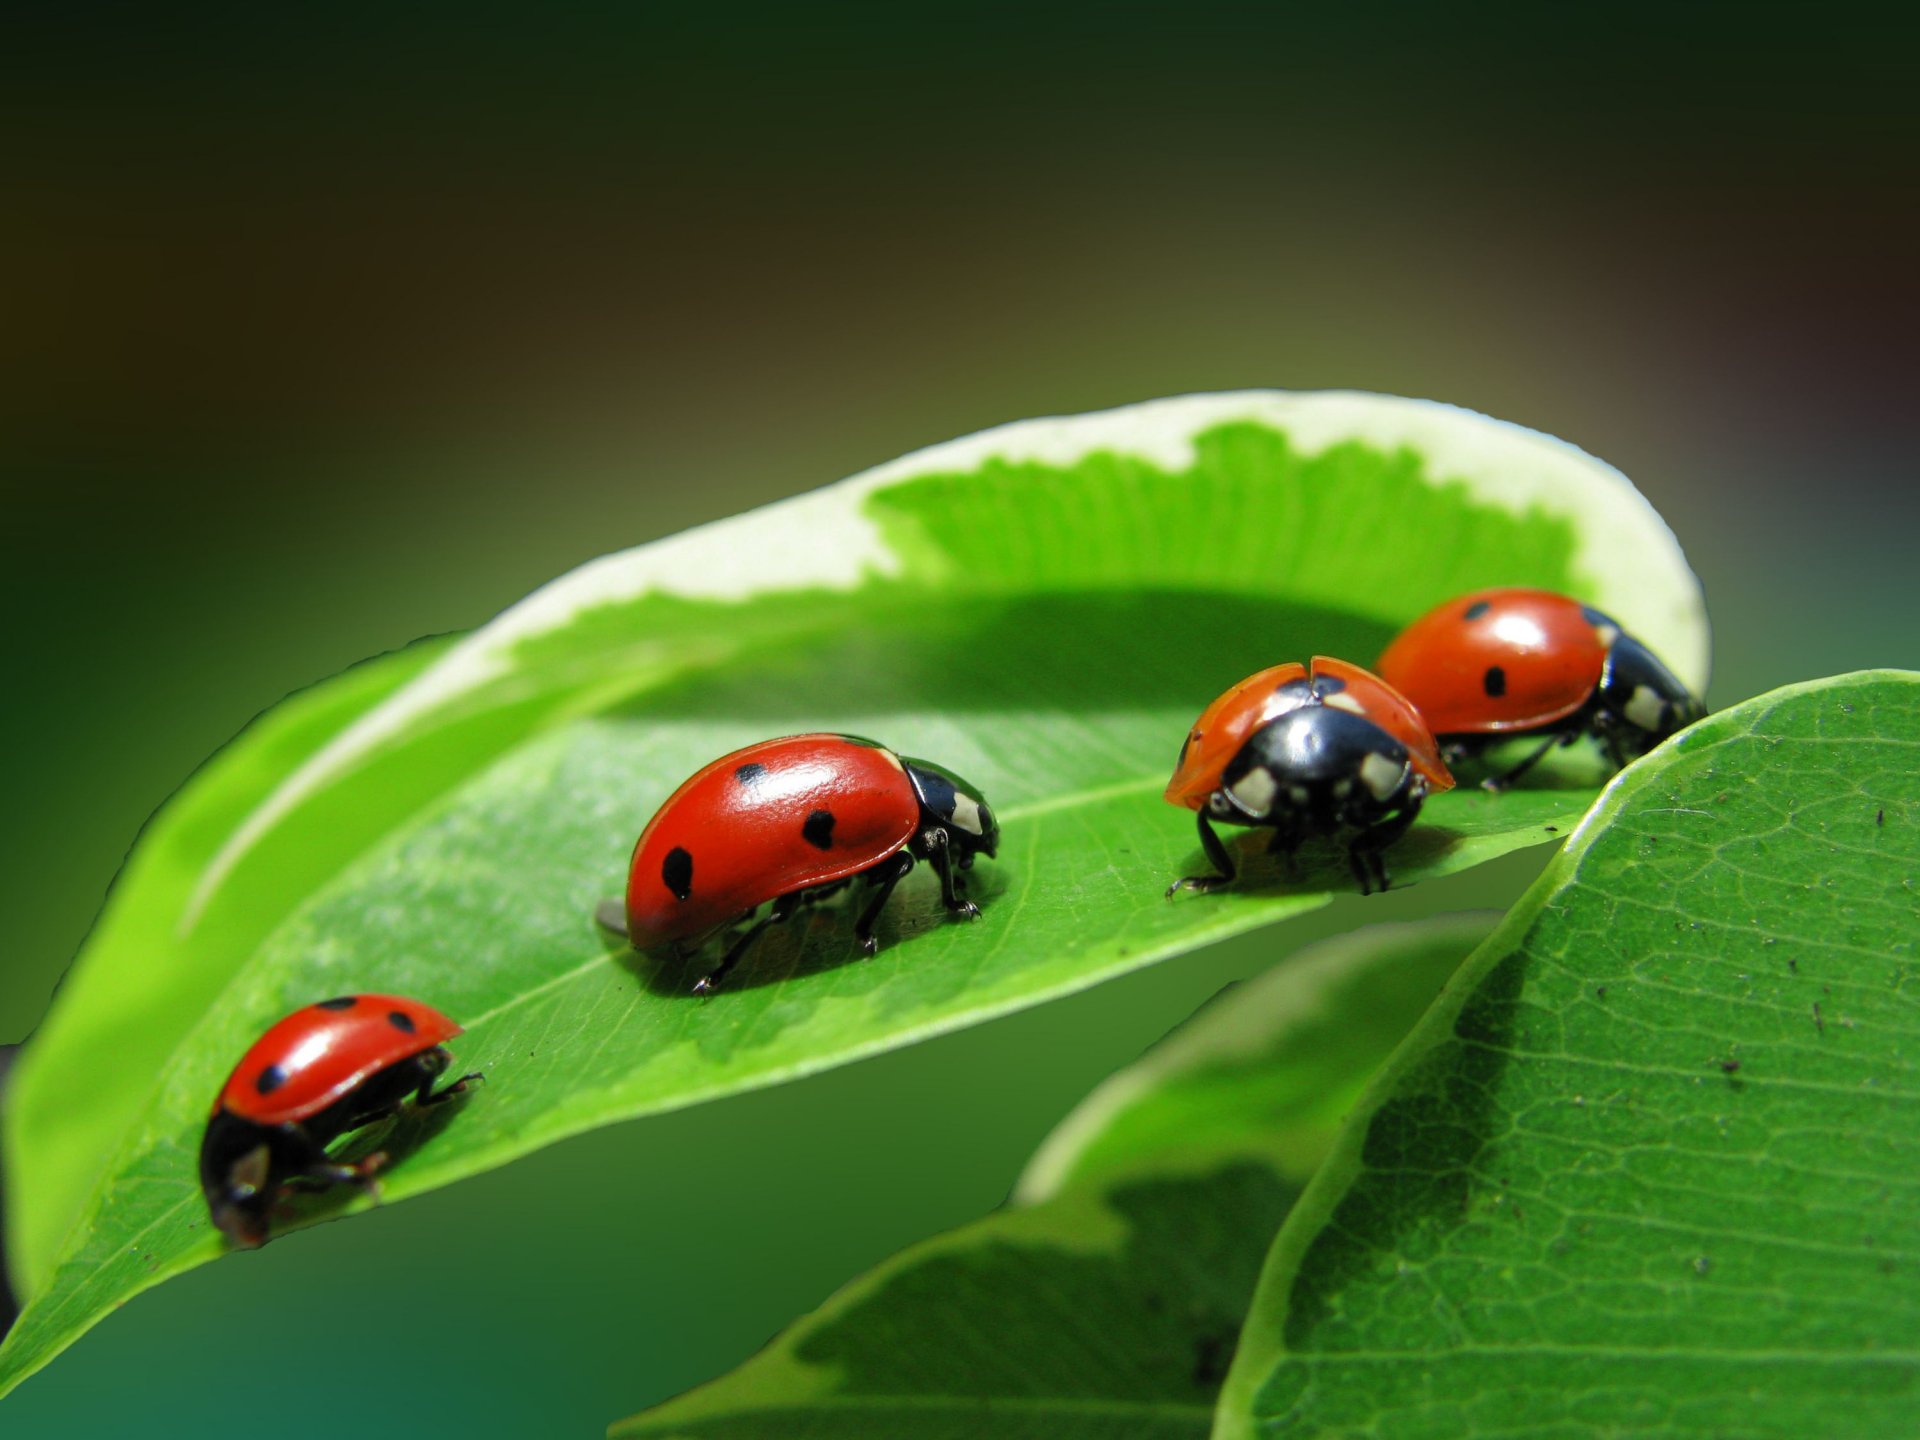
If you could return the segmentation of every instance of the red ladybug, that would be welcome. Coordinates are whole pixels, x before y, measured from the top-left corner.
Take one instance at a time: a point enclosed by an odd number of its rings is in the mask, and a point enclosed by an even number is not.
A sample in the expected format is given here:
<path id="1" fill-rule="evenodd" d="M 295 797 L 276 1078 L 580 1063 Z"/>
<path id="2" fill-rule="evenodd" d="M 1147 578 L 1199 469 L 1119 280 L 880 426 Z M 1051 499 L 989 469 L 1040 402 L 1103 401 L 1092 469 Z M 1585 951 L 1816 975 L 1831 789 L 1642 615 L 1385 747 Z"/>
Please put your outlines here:
<path id="1" fill-rule="evenodd" d="M 1584 736 L 1596 737 L 1618 767 L 1704 715 L 1704 707 L 1650 650 L 1605 614 L 1570 597 L 1538 589 L 1507 587 L 1472 592 L 1435 607 L 1403 630 L 1379 658 L 1379 673 L 1415 703 L 1452 755 L 1465 758 L 1502 739 L 1541 736 L 1541 744 L 1509 771 L 1482 782 L 1491 791 L 1507 788 L 1555 745 L 1569 745 Z"/>
<path id="2" fill-rule="evenodd" d="M 839 734 L 806 734 L 757 743 L 713 761 L 680 786 L 647 824 L 633 851 L 624 914 L 626 935 L 638 949 L 706 936 L 772 902 L 770 910 L 732 943 L 715 969 L 694 984 L 696 994 L 711 991 L 768 926 L 861 878 L 878 891 L 857 919 L 854 934 L 869 957 L 879 948 L 871 929 L 894 887 L 920 858 L 932 864 L 948 912 L 970 919 L 979 914 L 958 872 L 970 869 L 976 854 L 996 855 L 998 823 L 977 789 L 936 764 L 904 757 L 872 741 Z"/>
<path id="3" fill-rule="evenodd" d="M 241 1058 L 214 1104 L 200 1153 L 201 1184 L 214 1222 L 235 1246 L 252 1248 L 267 1239 L 269 1209 L 288 1185 L 367 1184 L 387 1157 L 377 1153 L 349 1166 L 328 1157 L 327 1146 L 341 1135 L 396 1112 L 410 1096 L 417 1105 L 435 1105 L 463 1092 L 479 1074 L 469 1074 L 436 1092 L 432 1087 L 452 1059 L 441 1043 L 463 1032 L 452 1020 L 418 1001 L 389 995 L 365 994 L 338 997 L 298 1010 L 272 1026 Z"/>
<path id="4" fill-rule="evenodd" d="M 1204 711 L 1186 738 L 1164 798 L 1196 811 L 1202 848 L 1219 874 L 1179 878 L 1168 888 L 1169 897 L 1183 887 L 1206 891 L 1232 882 L 1236 866 L 1209 822 L 1270 826 L 1275 832 L 1268 849 L 1290 856 L 1307 837 L 1348 833 L 1348 857 L 1363 894 L 1390 883 L 1379 852 L 1407 831 L 1428 794 L 1446 790 L 1455 784 L 1424 721 L 1404 696 L 1358 665 L 1316 656 L 1308 667 L 1293 662 L 1263 670 L 1227 690 Z"/>

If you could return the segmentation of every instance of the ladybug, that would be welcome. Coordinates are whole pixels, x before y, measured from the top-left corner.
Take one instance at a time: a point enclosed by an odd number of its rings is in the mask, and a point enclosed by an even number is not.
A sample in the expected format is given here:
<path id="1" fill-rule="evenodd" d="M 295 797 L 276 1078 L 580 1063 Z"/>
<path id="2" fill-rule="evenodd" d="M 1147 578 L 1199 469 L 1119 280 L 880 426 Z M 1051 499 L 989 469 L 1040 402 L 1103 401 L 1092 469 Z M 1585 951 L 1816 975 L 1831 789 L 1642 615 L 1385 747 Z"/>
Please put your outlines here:
<path id="1" fill-rule="evenodd" d="M 1408 830 L 1428 794 L 1447 790 L 1455 784 L 1424 721 L 1406 698 L 1361 666 L 1317 656 L 1309 664 L 1288 663 L 1262 670 L 1226 691 L 1204 711 L 1187 736 L 1164 798 L 1196 812 L 1202 848 L 1218 874 L 1185 877 L 1168 886 L 1169 897 L 1184 887 L 1206 892 L 1232 882 L 1237 869 L 1210 822 L 1268 826 L 1275 831 L 1268 849 L 1290 857 L 1307 837 L 1346 834 L 1349 862 L 1364 894 L 1389 883 L 1380 852 Z"/>
<path id="2" fill-rule="evenodd" d="M 650 820 L 634 848 L 625 900 L 624 930 L 637 949 L 706 937 L 730 924 L 743 922 L 768 901 L 770 910 L 732 942 L 716 967 L 693 985 L 696 993 L 710 993 L 768 927 L 860 879 L 877 891 L 860 914 L 853 931 L 867 957 L 879 949 L 871 929 L 895 886 L 922 859 L 934 867 L 948 913 L 972 920 L 980 911 L 965 895 L 962 876 L 979 853 L 993 858 L 1000 838 L 996 819 L 977 789 L 937 764 L 903 757 L 876 742 L 844 734 L 813 733 L 760 742 L 714 760 L 681 785 Z"/>
<path id="3" fill-rule="evenodd" d="M 1517 737 L 1541 737 L 1541 743 L 1510 769 L 1481 783 L 1496 793 L 1508 787 L 1554 747 L 1594 736 L 1618 768 L 1704 715 L 1704 707 L 1646 646 L 1604 613 L 1567 596 L 1539 589 L 1504 587 L 1464 594 L 1428 611 L 1399 634 L 1379 658 L 1379 673 L 1415 703 L 1452 758 L 1469 758 L 1496 742 Z"/>
<path id="4" fill-rule="evenodd" d="M 463 1032 L 459 1024 L 419 1001 L 377 993 L 336 997 L 295 1011 L 272 1026 L 241 1058 L 215 1101 L 200 1152 L 200 1179 L 213 1221 L 236 1247 L 255 1248 L 267 1238 L 269 1208 L 289 1186 L 325 1187 L 351 1183 L 367 1187 L 387 1156 L 378 1152 L 350 1165 L 331 1160 L 326 1149 L 339 1136 L 397 1112 L 410 1096 L 419 1106 L 437 1105 L 463 1092 L 480 1075 L 468 1074 L 436 1092 L 433 1087 L 452 1059 L 441 1043 Z"/>

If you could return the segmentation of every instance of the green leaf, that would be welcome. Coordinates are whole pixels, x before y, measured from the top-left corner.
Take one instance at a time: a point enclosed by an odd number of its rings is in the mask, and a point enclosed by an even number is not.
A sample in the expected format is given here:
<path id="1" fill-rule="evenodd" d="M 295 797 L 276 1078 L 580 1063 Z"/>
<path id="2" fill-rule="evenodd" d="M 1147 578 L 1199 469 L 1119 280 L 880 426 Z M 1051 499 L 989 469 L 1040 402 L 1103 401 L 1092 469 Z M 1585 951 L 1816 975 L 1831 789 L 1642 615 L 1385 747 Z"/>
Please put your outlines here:
<path id="1" fill-rule="evenodd" d="M 1785 689 L 1711 718 L 1626 771 L 1386 1068 L 1274 1245 L 1222 1404 L 1216 1435 L 1442 1437 L 1468 1435 L 1909 1436 L 1920 1392 L 1920 1127 L 1920 965 L 1920 675 L 1875 672 Z"/>
<path id="2" fill-rule="evenodd" d="M 663 1440 L 837 1440 L 906 1434 L 931 1439 L 1203 1437 L 1267 1241 L 1336 1134 L 1342 1110 L 1424 1010 L 1448 975 L 1493 925 L 1489 916 L 1374 927 L 1304 950 L 1257 980 L 1231 988 L 1146 1056 L 1095 1091 L 1043 1144 L 1009 1209 L 907 1250 L 846 1287 L 731 1375 L 613 1427 L 612 1434 Z"/>
<path id="3" fill-rule="evenodd" d="M 1224 1150 L 1261 1157 L 1290 1180 L 1303 1185 L 1318 1169 L 1339 1128 L 1377 1064 L 1399 1044 L 1444 980 L 1492 928 L 1495 916 L 1476 912 L 1401 924 L 1371 926 L 1307 948 L 1258 979 L 1232 988 L 1138 1062 L 1109 1079 L 1056 1128 L 1032 1158 L 1015 1189 L 1015 1200 L 1031 1205 L 1125 1169 L 1148 1154 L 1164 1169 L 1184 1153 L 1209 1156 Z"/>
<path id="4" fill-rule="evenodd" d="M 1199 863 L 1189 818 L 1158 800 L 1179 736 L 1206 699 L 1256 667 L 1311 650 L 1371 658 L 1396 625 L 1452 591 L 1497 580 L 1567 588 L 1615 611 L 1697 684 L 1707 644 L 1697 588 L 1666 529 L 1618 474 L 1559 442 L 1447 407 L 1373 397 L 1250 395 L 1172 400 L 1091 417 L 1021 424 L 921 453 L 841 485 L 584 567 L 528 598 L 343 728 L 230 827 L 190 889 L 127 921 L 115 953 L 183 972 L 202 1013 L 166 1016 L 164 1055 L 80 1048 L 87 1017 L 58 1015 L 23 1058 L 10 1106 L 29 1307 L 0 1352 L 0 1388 L 13 1383 L 132 1292 L 215 1255 L 191 1175 L 198 1130 L 220 1078 L 266 1022 L 318 996 L 368 988 L 420 995 L 466 1023 L 458 1058 L 489 1073 L 489 1086 L 386 1179 L 388 1200 L 444 1184 L 586 1128 L 784 1080 L 1075 990 L 1159 958 L 1323 904 L 1351 885 L 1334 856 L 1315 856 L 1292 881 L 1258 861 L 1237 893 L 1163 901 L 1164 883 Z M 690 970 L 613 947 L 590 923 L 595 902 L 619 890 L 632 837 L 675 784 L 700 763 L 747 741 L 812 728 L 852 730 L 952 766 L 984 786 L 1005 823 L 1002 859 L 975 872 L 986 915 L 971 927 L 944 922 L 918 875 L 889 907 L 879 959 L 851 964 L 844 922 L 829 907 L 766 943 L 726 993 L 689 998 Z M 1549 837 L 1590 799 L 1578 786 L 1505 797 L 1445 794 L 1392 858 L 1403 883 L 1441 874 Z M 89 1134 L 88 1162 L 40 1163 L 78 1087 L 97 1092 L 118 1138 Z M 131 1021 L 110 985 L 88 985 L 85 1003 Z"/>

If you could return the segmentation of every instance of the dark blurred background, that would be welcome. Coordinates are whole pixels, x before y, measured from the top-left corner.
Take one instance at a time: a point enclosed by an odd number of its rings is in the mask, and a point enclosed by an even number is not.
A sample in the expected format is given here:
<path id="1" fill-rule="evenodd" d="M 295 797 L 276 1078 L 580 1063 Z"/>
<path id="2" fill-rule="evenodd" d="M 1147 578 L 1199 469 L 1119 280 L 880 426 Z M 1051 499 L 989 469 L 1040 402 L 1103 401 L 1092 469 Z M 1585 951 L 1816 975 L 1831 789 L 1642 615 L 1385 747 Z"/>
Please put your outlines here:
<path id="1" fill-rule="evenodd" d="M 1878 10 L 1480 5 L 1470 17 L 1399 7 L 661 6 L 602 13 L 474 5 L 355 14 L 13 5 L 0 51 L 0 576 L 8 609 L 0 748 L 0 1042 L 29 1034 L 143 820 L 207 754 L 284 693 L 422 634 L 472 626 L 578 561 L 825 482 L 910 449 L 1005 420 L 1212 388 L 1348 386 L 1444 399 L 1561 434 L 1622 466 L 1672 522 L 1705 582 L 1718 633 L 1715 702 L 1849 667 L 1920 664 L 1911 419 L 1920 300 L 1911 35 Z M 401 1428 L 484 1436 L 581 1434 L 727 1367 L 835 1285 L 899 1246 L 990 1208 L 1053 1118 L 1226 980 L 1272 963 L 1293 938 L 1243 940 L 1032 1013 L 790 1088 L 581 1138 L 481 1180 L 190 1275 L 138 1300 L 0 1406 L 7 1435 L 160 1433 L 256 1421 L 286 1437 Z M 1513 896 L 1539 854 L 1445 887 L 1338 906 L 1303 932 Z"/>

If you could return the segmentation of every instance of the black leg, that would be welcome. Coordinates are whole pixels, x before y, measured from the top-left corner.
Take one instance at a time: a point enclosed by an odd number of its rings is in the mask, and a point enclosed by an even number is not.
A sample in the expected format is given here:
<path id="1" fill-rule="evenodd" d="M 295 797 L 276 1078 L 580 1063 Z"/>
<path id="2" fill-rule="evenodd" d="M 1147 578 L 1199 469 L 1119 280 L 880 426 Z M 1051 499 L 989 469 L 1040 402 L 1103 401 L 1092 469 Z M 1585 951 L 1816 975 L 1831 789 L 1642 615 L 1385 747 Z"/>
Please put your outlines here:
<path id="1" fill-rule="evenodd" d="M 1481 782 L 1481 788 L 1493 794 L 1502 793 L 1527 772 L 1555 746 L 1569 743 L 1573 732 L 1561 732 L 1549 736 L 1535 749 L 1516 765 L 1502 774 L 1490 777 Z"/>
<path id="2" fill-rule="evenodd" d="M 915 862 L 911 854 L 903 850 L 870 873 L 874 884 L 878 886 L 878 893 L 863 910 L 855 926 L 855 936 L 864 955 L 870 959 L 878 950 L 878 942 L 872 933 L 872 929 L 895 887 L 911 870 Z"/>
<path id="3" fill-rule="evenodd" d="M 692 988 L 694 994 L 711 994 L 725 977 L 770 925 L 786 922 L 803 901 L 804 892 L 792 892 L 773 901 L 768 913 L 737 939 L 728 949 L 715 969 L 698 979 Z"/>
<path id="4" fill-rule="evenodd" d="M 932 827 L 920 835 L 919 840 L 941 883 L 943 904 L 950 913 L 969 919 L 977 918 L 980 913 L 978 906 L 965 898 L 963 885 L 956 875 L 947 832 L 940 827 Z"/>
<path id="5" fill-rule="evenodd" d="M 1203 851 L 1219 873 L 1208 876 L 1189 876 L 1178 879 L 1171 884 L 1165 893 L 1170 898 L 1181 889 L 1188 888 L 1203 893 L 1228 885 L 1236 878 L 1237 870 L 1231 856 L 1210 824 L 1206 812 L 1202 810 L 1197 813 L 1197 827 Z"/>
<path id="6" fill-rule="evenodd" d="M 433 1090 L 434 1075 L 424 1077 L 413 1097 L 414 1104 L 421 1108 L 435 1106 L 466 1093 L 470 1082 L 484 1082 L 484 1074 L 480 1072 L 468 1072 L 437 1091 Z"/>
<path id="7" fill-rule="evenodd" d="M 1417 800 L 1404 806 L 1392 815 L 1362 831 L 1348 846 L 1349 863 L 1363 895 L 1388 890 L 1391 882 L 1381 853 L 1404 835 L 1414 822 L 1420 810 L 1420 804 Z"/>
<path id="8" fill-rule="evenodd" d="M 293 1189 L 322 1190 L 345 1184 L 356 1185 L 373 1198 L 378 1199 L 378 1188 L 374 1178 L 390 1157 L 383 1151 L 376 1151 L 351 1164 L 344 1164 L 334 1160 L 327 1154 L 326 1148 L 301 1132 L 297 1143 L 305 1148 L 290 1158 L 292 1173 L 284 1183 Z"/>

